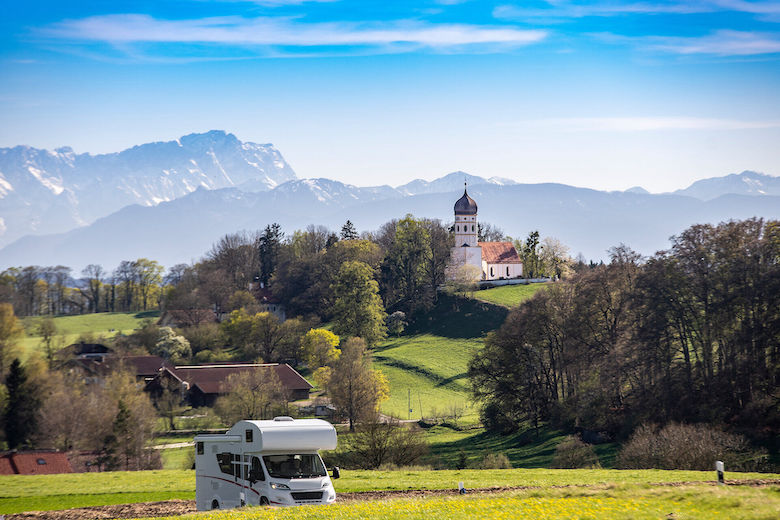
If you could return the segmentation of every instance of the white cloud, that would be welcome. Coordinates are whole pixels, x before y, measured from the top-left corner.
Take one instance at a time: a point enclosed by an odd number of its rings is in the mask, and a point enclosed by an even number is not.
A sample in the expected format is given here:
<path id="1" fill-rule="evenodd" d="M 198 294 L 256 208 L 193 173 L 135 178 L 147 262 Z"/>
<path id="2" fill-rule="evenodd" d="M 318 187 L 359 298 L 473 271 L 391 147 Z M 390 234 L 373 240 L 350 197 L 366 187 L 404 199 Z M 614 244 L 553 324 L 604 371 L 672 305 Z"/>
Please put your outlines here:
<path id="1" fill-rule="evenodd" d="M 720 30 L 709 35 L 697 37 L 648 37 L 645 41 L 645 45 L 651 49 L 683 54 L 708 54 L 724 56 L 741 56 L 780 53 L 780 37 L 776 34 L 724 30 Z"/>
<path id="2" fill-rule="evenodd" d="M 686 14 L 707 13 L 728 11 L 741 12 L 758 15 L 766 21 L 779 21 L 776 17 L 780 15 L 780 4 L 777 0 L 761 1 L 729 0 L 653 1 L 623 2 L 616 1 L 580 3 L 550 0 L 546 8 L 530 8 L 509 4 L 497 6 L 493 11 L 493 16 L 500 19 L 517 20 L 532 18 L 560 19 L 579 18 L 591 16 L 605 17 L 635 14 Z"/>
<path id="3" fill-rule="evenodd" d="M 766 129 L 780 128 L 780 120 L 744 120 L 675 116 L 670 117 L 658 116 L 651 117 L 593 117 L 571 118 L 550 118 L 526 121 L 512 126 L 517 126 L 525 128 L 551 128 L 556 130 L 626 132 L 669 130 L 733 130 Z"/>
<path id="4" fill-rule="evenodd" d="M 113 44 L 132 43 L 198 43 L 232 45 L 289 46 L 311 47 L 318 46 L 379 46 L 399 44 L 410 44 L 424 47 L 437 48 L 472 45 L 497 44 L 514 46 L 531 44 L 545 39 L 549 33 L 543 30 L 524 30 L 503 26 L 483 26 L 463 24 L 437 24 L 415 21 L 305 23 L 293 18 L 270 18 L 217 17 L 185 20 L 163 20 L 140 14 L 121 14 L 97 16 L 74 20 L 67 20 L 39 29 L 39 35 L 63 40 L 104 42 Z"/>
<path id="5" fill-rule="evenodd" d="M 762 55 L 780 53 L 780 34 L 745 31 L 719 30 L 707 35 L 686 37 L 654 36 L 647 36 L 631 37 L 606 33 L 593 34 L 592 36 L 609 43 L 626 44 L 634 45 L 641 49 L 686 55 L 741 56 Z"/>

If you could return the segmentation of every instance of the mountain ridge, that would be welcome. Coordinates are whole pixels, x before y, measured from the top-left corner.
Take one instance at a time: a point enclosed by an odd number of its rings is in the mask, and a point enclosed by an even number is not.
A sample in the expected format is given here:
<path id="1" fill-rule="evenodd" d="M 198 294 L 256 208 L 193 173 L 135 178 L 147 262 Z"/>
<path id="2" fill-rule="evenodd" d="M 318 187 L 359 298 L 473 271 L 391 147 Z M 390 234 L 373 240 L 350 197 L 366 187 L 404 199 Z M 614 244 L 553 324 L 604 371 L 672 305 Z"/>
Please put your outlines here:
<path id="1" fill-rule="evenodd" d="M 67 146 L 50 151 L 24 146 L 0 149 L 0 247 L 0 268 L 41 263 L 41 258 L 76 266 L 97 262 L 111 265 L 131 257 L 148 256 L 167 264 L 197 260 L 223 234 L 260 228 L 278 221 L 286 232 L 321 223 L 337 230 L 348 218 L 361 230 L 374 230 L 386 221 L 408 214 L 450 221 L 453 202 L 467 185 L 470 194 L 480 202 L 480 220 L 504 229 L 507 234 L 521 238 L 534 229 L 559 239 L 592 259 L 604 259 L 607 249 L 624 241 L 646 255 L 668 246 L 668 238 L 691 224 L 757 216 L 768 218 L 780 218 L 780 178 L 750 171 L 697 181 L 672 193 L 652 194 L 638 186 L 622 191 L 603 191 L 554 183 L 522 184 L 510 179 L 478 176 L 457 170 L 431 181 L 416 179 L 400 185 L 357 186 L 326 178 L 299 178 L 273 145 L 243 142 L 231 133 L 215 130 L 203 133 L 192 133 L 175 140 L 147 143 L 109 154 L 77 154 Z M 16 196 L 22 179 L 28 183 L 26 197 Z"/>
<path id="2" fill-rule="evenodd" d="M 151 206 L 191 193 L 199 186 L 215 189 L 254 182 L 251 191 L 267 190 L 298 177 L 273 145 L 242 142 L 231 133 L 213 130 L 202 134 L 192 133 L 175 140 L 147 143 L 109 154 L 77 154 L 69 147 L 60 147 L 52 151 L 23 146 L 0 148 L 0 202 L 3 208 L 0 229 L 0 246 L 26 234 L 60 232 L 88 224 L 125 206 L 136 203 Z M 50 207 L 58 208 L 54 214 L 48 211 Z"/>

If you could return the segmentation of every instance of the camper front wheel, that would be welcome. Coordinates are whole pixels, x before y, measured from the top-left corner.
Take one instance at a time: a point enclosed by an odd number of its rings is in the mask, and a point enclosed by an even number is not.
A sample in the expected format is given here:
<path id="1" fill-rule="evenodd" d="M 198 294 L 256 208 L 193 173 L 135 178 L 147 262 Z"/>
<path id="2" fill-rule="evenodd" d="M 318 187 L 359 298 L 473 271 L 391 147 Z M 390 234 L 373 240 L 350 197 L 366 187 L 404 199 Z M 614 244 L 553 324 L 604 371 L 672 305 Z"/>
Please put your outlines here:
<path id="1" fill-rule="evenodd" d="M 269 501 L 267 497 L 263 496 L 260 498 L 260 502 L 259 502 L 261 506 L 267 506 L 269 505 Z"/>
<path id="2" fill-rule="evenodd" d="M 219 509 L 219 502 L 215 499 L 214 499 L 211 504 L 211 508 L 214 510 L 215 509 Z"/>

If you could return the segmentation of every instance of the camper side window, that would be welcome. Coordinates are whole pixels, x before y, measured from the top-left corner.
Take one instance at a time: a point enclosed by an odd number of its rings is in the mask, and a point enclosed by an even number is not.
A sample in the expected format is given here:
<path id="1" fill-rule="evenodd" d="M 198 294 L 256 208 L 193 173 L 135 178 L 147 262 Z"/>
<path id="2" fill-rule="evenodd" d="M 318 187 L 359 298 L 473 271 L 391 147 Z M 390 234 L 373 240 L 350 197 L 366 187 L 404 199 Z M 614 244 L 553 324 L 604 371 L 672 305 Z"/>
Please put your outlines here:
<path id="1" fill-rule="evenodd" d="M 204 443 L 201 441 L 200 441 L 196 443 L 196 449 L 197 455 L 203 455 L 204 453 Z"/>
<path id="2" fill-rule="evenodd" d="M 233 476 L 234 474 L 233 454 L 229 453 L 218 453 L 216 456 L 221 472 L 229 475 Z"/>

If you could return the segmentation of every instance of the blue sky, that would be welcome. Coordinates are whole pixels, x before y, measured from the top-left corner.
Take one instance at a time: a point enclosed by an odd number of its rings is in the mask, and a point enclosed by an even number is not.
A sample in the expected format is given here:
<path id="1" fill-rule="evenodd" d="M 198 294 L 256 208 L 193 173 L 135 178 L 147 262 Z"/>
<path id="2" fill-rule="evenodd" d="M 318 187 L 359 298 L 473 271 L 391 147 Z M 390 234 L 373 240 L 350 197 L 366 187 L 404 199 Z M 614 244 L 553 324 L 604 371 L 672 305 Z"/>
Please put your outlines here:
<path id="1" fill-rule="evenodd" d="M 750 169 L 780 176 L 780 1 L 715 0 L 682 2 L 649 0 L 597 2 L 436 0 L 417 2 L 266 0 L 244 1 L 52 2 L 5 3 L 0 26 L 0 146 L 23 144 L 44 148 L 70 145 L 78 152 L 105 153 L 150 141 L 174 139 L 188 133 L 222 128 L 247 141 L 274 143 L 301 177 L 328 177 L 355 184 L 400 184 L 415 178 L 432 179 L 455 170 L 525 182 L 558 182 L 601 189 L 623 189 L 639 184 L 652 191 L 674 190 L 697 179 Z"/>

